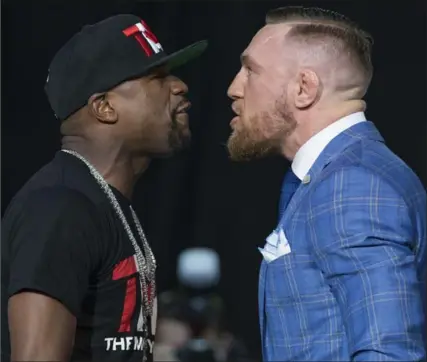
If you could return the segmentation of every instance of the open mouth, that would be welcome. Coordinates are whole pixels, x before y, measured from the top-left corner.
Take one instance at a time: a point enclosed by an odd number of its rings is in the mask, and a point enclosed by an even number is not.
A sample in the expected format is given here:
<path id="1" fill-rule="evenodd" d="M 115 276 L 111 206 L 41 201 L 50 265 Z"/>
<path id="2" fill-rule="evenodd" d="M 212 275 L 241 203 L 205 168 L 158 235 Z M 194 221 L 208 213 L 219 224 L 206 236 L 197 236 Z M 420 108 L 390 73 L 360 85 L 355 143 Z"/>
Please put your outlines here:
<path id="1" fill-rule="evenodd" d="M 186 101 L 186 102 L 182 104 L 177 108 L 176 113 L 186 113 L 191 107 L 191 103 L 188 101 Z"/>

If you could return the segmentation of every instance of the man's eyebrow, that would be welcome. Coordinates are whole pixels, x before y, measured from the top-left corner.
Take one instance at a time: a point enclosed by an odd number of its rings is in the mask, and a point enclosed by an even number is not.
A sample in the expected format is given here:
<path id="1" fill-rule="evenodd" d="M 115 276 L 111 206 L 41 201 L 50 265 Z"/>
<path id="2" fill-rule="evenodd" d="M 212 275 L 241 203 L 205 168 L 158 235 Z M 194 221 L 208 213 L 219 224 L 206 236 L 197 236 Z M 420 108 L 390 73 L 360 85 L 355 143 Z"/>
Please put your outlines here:
<path id="1" fill-rule="evenodd" d="M 242 54 L 240 57 L 241 63 L 243 65 L 245 65 L 253 67 L 260 67 L 253 59 L 253 58 L 246 54 Z"/>

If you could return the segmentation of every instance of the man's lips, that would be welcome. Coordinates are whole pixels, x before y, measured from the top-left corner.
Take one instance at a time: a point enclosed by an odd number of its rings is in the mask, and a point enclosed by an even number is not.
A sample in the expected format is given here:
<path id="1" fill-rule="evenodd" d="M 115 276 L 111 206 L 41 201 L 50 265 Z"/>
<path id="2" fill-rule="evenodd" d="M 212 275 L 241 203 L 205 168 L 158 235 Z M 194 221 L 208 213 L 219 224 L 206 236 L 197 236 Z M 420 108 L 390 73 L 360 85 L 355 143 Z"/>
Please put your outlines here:
<path id="1" fill-rule="evenodd" d="M 237 103 L 238 102 L 233 102 L 231 106 L 232 109 L 234 113 L 238 116 L 240 115 L 240 111 L 238 106 Z"/>
<path id="2" fill-rule="evenodd" d="M 241 116 L 235 116 L 230 122 L 230 126 L 233 126 L 234 125 L 239 121 L 240 117 Z"/>
<path id="3" fill-rule="evenodd" d="M 177 107 L 176 112 L 177 113 L 186 113 L 191 107 L 191 102 L 187 101 L 185 101 Z"/>

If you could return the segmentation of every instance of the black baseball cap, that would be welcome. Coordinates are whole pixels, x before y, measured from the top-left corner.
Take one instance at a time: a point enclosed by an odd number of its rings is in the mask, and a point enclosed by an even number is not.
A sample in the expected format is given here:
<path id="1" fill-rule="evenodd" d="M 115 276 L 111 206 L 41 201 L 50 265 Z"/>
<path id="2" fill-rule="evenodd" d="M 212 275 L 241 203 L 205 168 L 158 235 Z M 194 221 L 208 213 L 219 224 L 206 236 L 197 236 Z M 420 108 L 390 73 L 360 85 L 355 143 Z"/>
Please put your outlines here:
<path id="1" fill-rule="evenodd" d="M 85 26 L 76 34 L 60 49 L 51 62 L 45 88 L 46 93 L 51 106 L 58 120 L 64 120 L 84 106 L 93 94 L 107 91 L 128 80 L 147 75 L 154 68 L 165 64 L 170 70 L 178 67 L 199 56 L 206 48 L 208 44 L 206 40 L 197 42 L 169 55 L 163 49 L 158 40 L 145 22 L 135 15 L 123 14 L 111 17 L 92 25 Z"/>

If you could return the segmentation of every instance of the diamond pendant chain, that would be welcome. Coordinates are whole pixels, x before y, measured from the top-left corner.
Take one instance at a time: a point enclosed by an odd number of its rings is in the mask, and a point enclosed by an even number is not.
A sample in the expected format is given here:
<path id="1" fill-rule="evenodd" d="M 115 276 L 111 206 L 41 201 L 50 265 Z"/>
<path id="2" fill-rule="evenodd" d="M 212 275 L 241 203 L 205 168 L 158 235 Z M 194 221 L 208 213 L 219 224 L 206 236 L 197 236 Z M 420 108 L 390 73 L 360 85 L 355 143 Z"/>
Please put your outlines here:
<path id="1" fill-rule="evenodd" d="M 130 208 L 135 225 L 144 249 L 145 257 L 142 251 L 118 202 L 114 194 L 108 184 L 99 172 L 85 158 L 75 151 L 62 149 L 62 151 L 74 156 L 83 162 L 89 168 L 90 172 L 106 195 L 113 207 L 117 215 L 121 221 L 135 251 L 138 271 L 140 275 L 143 301 L 146 310 L 149 316 L 151 316 L 153 312 L 153 305 L 155 297 L 155 279 L 156 261 L 153 253 L 148 243 L 138 218 L 131 205 Z M 148 288 L 148 283 L 151 283 L 151 288 Z"/>

